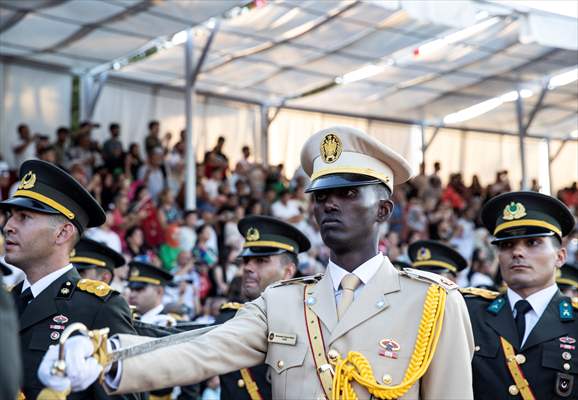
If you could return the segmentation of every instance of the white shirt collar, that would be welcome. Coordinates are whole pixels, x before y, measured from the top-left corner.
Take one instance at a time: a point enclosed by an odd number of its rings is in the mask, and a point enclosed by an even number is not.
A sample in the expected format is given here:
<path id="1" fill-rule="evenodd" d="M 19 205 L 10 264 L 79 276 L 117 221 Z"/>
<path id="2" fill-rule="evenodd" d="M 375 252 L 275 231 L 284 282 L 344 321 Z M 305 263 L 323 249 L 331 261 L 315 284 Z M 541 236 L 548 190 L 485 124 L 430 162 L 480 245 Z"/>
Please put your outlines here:
<path id="1" fill-rule="evenodd" d="M 141 315 L 141 320 L 144 322 L 149 322 L 148 320 L 154 317 L 162 312 L 164 308 L 163 304 L 162 303 L 160 304 Z"/>
<path id="2" fill-rule="evenodd" d="M 23 292 L 30 287 L 32 293 L 35 299 L 43 291 L 55 281 L 73 268 L 73 264 L 68 264 L 68 265 L 53 272 L 45 276 L 33 284 L 31 285 L 26 276 L 23 282 L 22 291 Z"/>
<path id="3" fill-rule="evenodd" d="M 379 251 L 378 254 L 368 260 L 356 268 L 352 273 L 358 277 L 365 286 L 375 274 L 384 261 L 384 255 Z M 327 267 L 327 268 L 327 269 L 332 280 L 333 286 L 335 291 L 338 291 L 342 278 L 350 273 L 330 260 Z"/>
<path id="4" fill-rule="evenodd" d="M 534 293 L 526 298 L 532 307 L 533 310 L 540 318 L 543 313 L 547 307 L 549 303 L 558 290 L 556 283 L 550 286 L 539 291 Z M 513 310 L 516 303 L 520 300 L 522 300 L 521 296 L 510 288 L 507 288 L 507 297 L 508 297 L 511 309 Z"/>

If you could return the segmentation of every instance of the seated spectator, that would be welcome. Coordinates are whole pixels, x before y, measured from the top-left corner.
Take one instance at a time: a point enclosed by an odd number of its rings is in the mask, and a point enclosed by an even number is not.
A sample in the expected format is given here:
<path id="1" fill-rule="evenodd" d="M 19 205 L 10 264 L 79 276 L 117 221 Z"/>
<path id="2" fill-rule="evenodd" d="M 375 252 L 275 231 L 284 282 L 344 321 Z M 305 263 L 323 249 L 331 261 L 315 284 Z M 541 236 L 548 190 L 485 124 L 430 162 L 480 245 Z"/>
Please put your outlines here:
<path id="1" fill-rule="evenodd" d="M 179 247 L 184 251 L 192 253 L 192 251 L 196 243 L 197 237 L 196 231 L 197 227 L 197 215 L 195 210 L 189 210 L 184 212 L 184 219 L 182 224 L 179 228 Z"/>

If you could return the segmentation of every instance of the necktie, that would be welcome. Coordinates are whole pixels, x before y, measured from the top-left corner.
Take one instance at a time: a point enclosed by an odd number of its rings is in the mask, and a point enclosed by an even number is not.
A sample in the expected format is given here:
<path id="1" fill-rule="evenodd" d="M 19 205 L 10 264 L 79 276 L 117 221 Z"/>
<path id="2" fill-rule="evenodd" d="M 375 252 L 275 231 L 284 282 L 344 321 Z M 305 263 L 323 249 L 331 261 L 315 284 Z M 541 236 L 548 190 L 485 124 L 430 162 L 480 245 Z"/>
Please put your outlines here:
<path id="1" fill-rule="evenodd" d="M 514 307 L 516 311 L 515 323 L 517 328 L 520 342 L 520 346 L 523 341 L 525 330 L 525 316 L 528 311 L 532 310 L 532 306 L 530 304 L 527 300 L 519 300 Z"/>
<path id="2" fill-rule="evenodd" d="M 341 286 L 342 290 L 341 297 L 339 304 L 337 308 L 338 316 L 338 320 L 342 317 L 353 301 L 354 297 L 354 292 L 361 282 L 357 276 L 353 274 L 348 274 L 343 277 L 341 282 Z"/>
<path id="3" fill-rule="evenodd" d="M 18 308 L 19 315 L 23 315 L 22 314 L 30 301 L 34 298 L 32 293 L 30 287 L 23 291 L 19 297 Z"/>

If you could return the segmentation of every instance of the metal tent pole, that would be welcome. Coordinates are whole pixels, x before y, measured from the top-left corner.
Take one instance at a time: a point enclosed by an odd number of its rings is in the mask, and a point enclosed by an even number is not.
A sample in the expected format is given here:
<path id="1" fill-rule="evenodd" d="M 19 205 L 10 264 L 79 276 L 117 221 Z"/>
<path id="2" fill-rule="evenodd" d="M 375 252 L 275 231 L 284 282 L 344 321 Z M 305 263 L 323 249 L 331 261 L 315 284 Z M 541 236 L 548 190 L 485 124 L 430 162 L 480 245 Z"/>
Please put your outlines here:
<path id="1" fill-rule="evenodd" d="M 185 53 L 185 77 L 186 81 L 185 90 L 185 123 L 186 135 L 185 168 L 185 209 L 190 210 L 196 209 L 196 161 L 195 150 L 193 142 L 193 100 L 194 96 L 193 79 L 193 31 L 192 29 L 187 29 L 187 39 L 184 47 Z"/>

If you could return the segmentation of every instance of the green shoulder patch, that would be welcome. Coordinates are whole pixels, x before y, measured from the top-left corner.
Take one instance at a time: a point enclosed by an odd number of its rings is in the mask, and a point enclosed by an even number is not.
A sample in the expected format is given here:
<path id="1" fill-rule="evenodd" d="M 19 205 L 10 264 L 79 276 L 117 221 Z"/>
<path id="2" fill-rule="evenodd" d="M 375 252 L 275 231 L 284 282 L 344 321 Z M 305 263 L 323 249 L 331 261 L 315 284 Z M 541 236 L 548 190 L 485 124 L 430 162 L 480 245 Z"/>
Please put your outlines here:
<path id="1" fill-rule="evenodd" d="M 102 299 L 106 300 L 113 291 L 113 289 L 107 284 L 101 281 L 94 280 L 88 279 L 80 279 L 77 284 L 77 288 L 83 291 L 93 294 Z"/>
<path id="2" fill-rule="evenodd" d="M 236 302 L 228 302 L 221 305 L 220 309 L 221 311 L 228 310 L 238 310 L 243 307 L 243 304 Z"/>
<path id="3" fill-rule="evenodd" d="M 493 300 L 501 294 L 498 292 L 485 289 L 470 287 L 465 288 L 459 288 L 460 293 L 466 297 L 480 297 L 489 300 Z"/>
<path id="4" fill-rule="evenodd" d="M 412 268 L 405 268 L 399 271 L 400 275 L 408 278 L 428 283 L 432 283 L 436 284 L 440 286 L 446 290 L 453 290 L 459 287 L 452 281 L 440 275 L 426 271 L 416 269 Z"/>
<path id="5" fill-rule="evenodd" d="M 279 287 L 284 286 L 295 284 L 306 284 L 317 283 L 323 276 L 322 272 L 318 274 L 314 275 L 295 278 L 280 281 L 271 285 L 271 288 Z"/>

